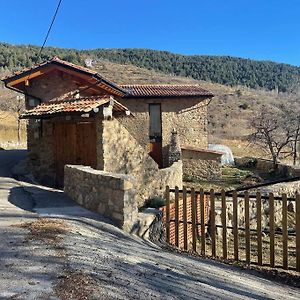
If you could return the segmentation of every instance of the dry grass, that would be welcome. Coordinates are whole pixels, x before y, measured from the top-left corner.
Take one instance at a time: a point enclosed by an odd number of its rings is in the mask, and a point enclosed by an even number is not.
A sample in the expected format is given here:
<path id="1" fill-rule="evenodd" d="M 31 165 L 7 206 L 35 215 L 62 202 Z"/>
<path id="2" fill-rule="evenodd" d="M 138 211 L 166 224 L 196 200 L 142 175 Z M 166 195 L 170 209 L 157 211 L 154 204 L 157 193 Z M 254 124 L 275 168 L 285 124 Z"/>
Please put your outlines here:
<path id="1" fill-rule="evenodd" d="M 0 109 L 0 146 L 6 149 L 19 148 L 25 145 L 26 141 L 26 121 L 21 121 L 21 145 L 17 144 L 18 137 L 17 132 L 17 114 L 9 111 L 1 111 Z"/>
<path id="2" fill-rule="evenodd" d="M 54 289 L 58 297 L 63 300 L 75 299 L 78 300 L 85 300 L 90 299 L 92 293 L 94 289 L 96 283 L 92 277 L 81 272 L 77 272 L 68 270 L 65 274 L 60 276 L 59 280 Z"/>
<path id="3" fill-rule="evenodd" d="M 37 240 L 56 245 L 62 240 L 62 234 L 63 234 L 68 231 L 68 227 L 64 221 L 51 219 L 49 218 L 40 218 L 37 220 L 32 222 L 19 224 L 18 227 L 24 228 L 29 230 L 29 234 L 27 236 L 27 240 Z"/>

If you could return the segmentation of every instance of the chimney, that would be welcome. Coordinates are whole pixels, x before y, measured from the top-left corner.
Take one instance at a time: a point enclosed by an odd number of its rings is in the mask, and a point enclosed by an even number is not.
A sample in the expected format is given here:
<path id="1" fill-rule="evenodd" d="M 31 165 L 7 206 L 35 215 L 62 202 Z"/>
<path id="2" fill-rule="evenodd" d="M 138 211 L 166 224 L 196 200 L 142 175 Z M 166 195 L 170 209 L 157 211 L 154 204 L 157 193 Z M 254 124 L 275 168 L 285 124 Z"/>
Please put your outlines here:
<path id="1" fill-rule="evenodd" d="M 178 161 L 181 160 L 181 156 L 182 156 L 179 139 L 178 133 L 177 133 L 176 129 L 173 129 L 171 133 L 171 137 L 170 141 L 168 157 L 168 164 L 170 167 L 173 163 Z"/>

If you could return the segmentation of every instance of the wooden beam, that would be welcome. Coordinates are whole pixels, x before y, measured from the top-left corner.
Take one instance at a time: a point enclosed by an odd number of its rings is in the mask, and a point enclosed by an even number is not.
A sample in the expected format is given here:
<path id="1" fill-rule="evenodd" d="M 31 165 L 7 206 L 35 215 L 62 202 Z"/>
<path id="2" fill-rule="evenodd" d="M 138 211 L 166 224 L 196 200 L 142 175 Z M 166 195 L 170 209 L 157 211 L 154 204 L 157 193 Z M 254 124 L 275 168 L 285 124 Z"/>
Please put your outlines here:
<path id="1" fill-rule="evenodd" d="M 44 66 L 46 67 L 42 67 L 31 73 L 25 72 L 24 76 L 20 74 L 21 77 L 17 76 L 17 79 L 10 81 L 7 82 L 7 85 L 10 86 L 15 86 L 21 84 L 19 83 L 24 83 L 26 86 L 26 82 L 29 82 L 30 85 L 30 80 L 32 80 L 32 79 L 40 76 L 53 71 L 54 70 L 54 66 Z"/>

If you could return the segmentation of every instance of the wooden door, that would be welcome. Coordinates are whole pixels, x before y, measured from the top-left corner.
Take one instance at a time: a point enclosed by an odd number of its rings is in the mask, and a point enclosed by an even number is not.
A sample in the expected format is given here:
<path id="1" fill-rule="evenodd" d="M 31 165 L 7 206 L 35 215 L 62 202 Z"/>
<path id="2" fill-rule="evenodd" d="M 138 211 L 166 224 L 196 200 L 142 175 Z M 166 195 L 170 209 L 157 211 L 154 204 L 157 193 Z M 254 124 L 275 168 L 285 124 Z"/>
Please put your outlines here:
<path id="1" fill-rule="evenodd" d="M 70 123 L 64 122 L 66 123 L 60 122 L 62 123 L 56 123 L 54 127 L 55 151 L 56 175 L 56 185 L 59 187 L 63 187 L 64 169 L 65 164 L 78 164 L 87 166 L 96 167 L 96 131 L 94 122 Z"/>
<path id="2" fill-rule="evenodd" d="M 90 166 L 94 168 L 96 168 L 97 161 L 96 158 L 96 133 L 95 122 L 82 122 L 76 124 L 76 140 L 77 144 L 76 151 L 76 164 Z"/>

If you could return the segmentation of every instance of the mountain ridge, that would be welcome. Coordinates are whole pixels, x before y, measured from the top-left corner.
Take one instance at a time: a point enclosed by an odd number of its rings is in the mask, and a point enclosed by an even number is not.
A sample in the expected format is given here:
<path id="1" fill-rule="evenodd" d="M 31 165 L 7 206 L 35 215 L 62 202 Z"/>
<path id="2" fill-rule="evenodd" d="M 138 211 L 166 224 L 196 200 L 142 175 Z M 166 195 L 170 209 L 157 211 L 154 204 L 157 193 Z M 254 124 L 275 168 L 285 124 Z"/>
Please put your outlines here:
<path id="1" fill-rule="evenodd" d="M 208 55 L 192 55 L 174 54 L 173 52 L 138 48 L 98 48 L 90 50 L 82 50 L 52 47 L 45 47 L 38 62 L 36 57 L 39 50 L 39 46 L 29 45 L 13 45 L 0 42 L 0 72 L 6 72 L 29 67 L 41 61 L 47 60 L 54 56 L 58 56 L 63 59 L 77 64 L 84 65 L 87 58 L 94 60 L 92 61 L 107 60 L 114 63 L 123 64 L 128 64 L 147 69 L 161 72 L 170 75 L 181 76 L 231 86 L 238 86 L 240 85 L 256 89 L 274 90 L 280 92 L 291 92 L 298 87 L 300 80 L 300 67 L 295 66 L 283 63 L 279 63 L 266 60 L 259 61 L 246 58 L 242 58 L 225 55 L 226 56 Z"/>

